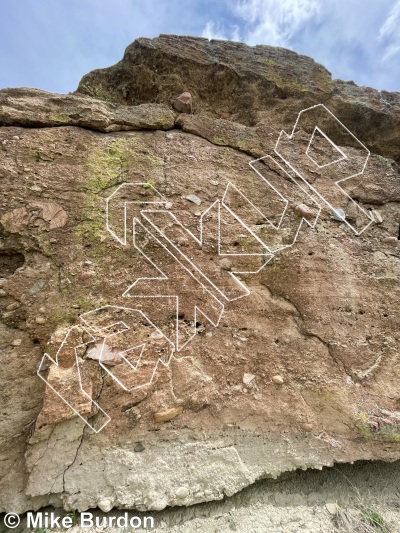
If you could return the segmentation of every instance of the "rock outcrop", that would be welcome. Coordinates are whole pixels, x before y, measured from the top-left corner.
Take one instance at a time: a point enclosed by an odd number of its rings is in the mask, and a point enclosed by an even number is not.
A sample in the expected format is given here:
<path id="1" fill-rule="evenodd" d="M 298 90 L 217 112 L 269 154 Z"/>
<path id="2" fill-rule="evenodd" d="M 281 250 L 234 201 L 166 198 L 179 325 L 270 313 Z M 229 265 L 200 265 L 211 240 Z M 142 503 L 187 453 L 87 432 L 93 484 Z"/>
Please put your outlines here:
<path id="1" fill-rule="evenodd" d="M 134 41 L 118 65 L 86 74 L 74 95 L 56 95 L 33 89 L 0 90 L 0 352 L 1 358 L 0 511 L 21 511 L 52 505 L 81 510 L 97 506 L 106 512 L 113 507 L 160 510 L 169 505 L 183 505 L 223 498 L 264 477 L 276 477 L 288 471 L 367 459 L 400 460 L 400 364 L 399 360 L 400 266 L 400 93 L 381 92 L 336 80 L 313 60 L 283 49 L 185 37 L 164 36 Z M 192 112 L 177 113 L 174 99 L 190 92 Z"/>

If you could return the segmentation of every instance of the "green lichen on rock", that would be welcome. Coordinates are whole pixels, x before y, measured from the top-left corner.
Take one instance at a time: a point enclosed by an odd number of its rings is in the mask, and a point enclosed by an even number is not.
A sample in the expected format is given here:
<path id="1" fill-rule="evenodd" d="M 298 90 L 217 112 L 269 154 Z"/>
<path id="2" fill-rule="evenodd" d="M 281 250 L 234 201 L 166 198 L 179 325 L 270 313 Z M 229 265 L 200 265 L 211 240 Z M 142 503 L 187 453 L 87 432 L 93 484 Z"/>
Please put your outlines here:
<path id="1" fill-rule="evenodd" d="M 90 154 L 87 165 L 89 177 L 84 185 L 93 193 L 98 195 L 101 191 L 114 185 L 121 181 L 128 168 L 128 163 L 132 156 L 127 147 L 127 142 L 123 139 L 117 139 L 111 143 L 107 149 L 103 150 L 96 150 Z"/>
<path id="2" fill-rule="evenodd" d="M 363 412 L 358 412 L 354 414 L 355 424 L 355 428 L 362 438 L 372 440 L 396 443 L 400 443 L 400 434 L 391 426 L 385 425 L 380 427 L 376 429 L 368 423 L 368 417 L 367 413 Z"/>
<path id="3" fill-rule="evenodd" d="M 113 101 L 113 99 L 106 89 L 105 89 L 100 85 L 91 85 L 87 83 L 80 83 L 78 88 L 81 93 L 86 94 L 94 98 L 111 102 Z"/>
<path id="4" fill-rule="evenodd" d="M 82 210 L 82 217 L 83 221 L 77 226 L 76 232 L 78 236 L 92 242 L 96 243 L 98 247 L 102 248 L 101 236 L 105 234 L 105 191 L 123 182 L 124 181 L 128 170 L 129 162 L 133 157 L 127 147 L 127 143 L 125 139 L 115 139 L 107 148 L 93 151 L 89 156 L 87 163 L 87 178 L 83 186 L 85 198 Z"/>

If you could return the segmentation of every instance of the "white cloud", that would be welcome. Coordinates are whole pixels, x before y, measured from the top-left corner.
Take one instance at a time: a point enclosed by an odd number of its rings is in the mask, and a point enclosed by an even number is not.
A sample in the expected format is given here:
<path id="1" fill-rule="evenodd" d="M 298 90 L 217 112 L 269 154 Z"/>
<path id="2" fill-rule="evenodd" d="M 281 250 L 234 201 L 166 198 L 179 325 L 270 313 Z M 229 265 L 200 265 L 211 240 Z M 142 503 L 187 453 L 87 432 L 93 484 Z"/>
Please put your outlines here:
<path id="1" fill-rule="evenodd" d="M 242 19 L 248 26 L 245 40 L 250 44 L 258 44 L 262 42 L 267 42 L 271 45 L 288 46 L 291 38 L 296 32 L 304 28 L 308 22 L 316 18 L 320 11 L 321 3 L 317 0 L 281 0 L 278 2 L 275 0 L 239 0 L 234 8 L 235 15 Z"/>
<path id="2" fill-rule="evenodd" d="M 385 61 L 400 52 L 400 0 L 398 0 L 389 13 L 389 14 L 385 21 L 380 28 L 378 38 L 379 41 L 385 43 L 385 51 L 382 60 Z"/>
<path id="3" fill-rule="evenodd" d="M 213 21 L 208 21 L 206 24 L 202 33 L 202 37 L 204 37 L 210 40 L 214 39 L 219 40 L 223 40 L 240 41 L 240 36 L 239 27 L 236 25 L 232 25 L 229 32 L 226 31 L 225 27 L 221 27 L 221 25 L 217 24 Z"/>

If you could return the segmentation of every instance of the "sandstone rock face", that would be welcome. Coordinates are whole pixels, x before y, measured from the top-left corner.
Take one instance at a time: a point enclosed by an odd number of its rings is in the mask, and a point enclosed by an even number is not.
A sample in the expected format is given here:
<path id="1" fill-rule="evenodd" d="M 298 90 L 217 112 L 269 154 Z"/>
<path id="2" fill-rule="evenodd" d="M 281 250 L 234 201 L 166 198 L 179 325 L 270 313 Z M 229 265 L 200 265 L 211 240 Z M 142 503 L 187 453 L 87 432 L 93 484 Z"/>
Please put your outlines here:
<path id="1" fill-rule="evenodd" d="M 92 507 L 150 510 L 223 498 L 266 476 L 275 477 L 287 471 L 366 459 L 393 461 L 400 458 L 399 321 L 400 225 L 400 96 L 332 80 L 328 71 L 312 60 L 286 50 L 163 35 L 155 40 L 140 39 L 128 47 L 119 65 L 86 75 L 74 95 L 55 95 L 32 89 L 0 90 L 0 312 L 0 345 L 2 386 L 0 390 L 0 511 L 22 511 L 50 505 L 82 510 Z M 183 91 L 192 93 L 194 114 L 178 114 L 170 102 Z M 333 220 L 332 211 L 343 209 L 344 220 Z"/>

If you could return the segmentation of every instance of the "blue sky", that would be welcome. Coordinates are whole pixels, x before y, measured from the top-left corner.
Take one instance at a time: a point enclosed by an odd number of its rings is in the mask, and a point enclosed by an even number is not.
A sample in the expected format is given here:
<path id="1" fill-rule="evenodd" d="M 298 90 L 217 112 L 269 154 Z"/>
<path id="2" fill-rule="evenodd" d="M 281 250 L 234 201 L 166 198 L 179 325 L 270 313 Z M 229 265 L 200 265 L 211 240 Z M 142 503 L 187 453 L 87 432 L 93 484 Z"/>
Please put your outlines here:
<path id="1" fill-rule="evenodd" d="M 34 87 L 49 91 L 63 93 L 75 90 L 82 75 L 94 69 L 110 66 L 120 60 L 127 45 L 140 36 L 154 37 L 162 33 L 170 33 L 236 40 L 252 45 L 263 44 L 285 47 L 310 56 L 327 67 L 334 77 L 385 90 L 400 91 L 400 0 L 157 0 L 3 0 L 0 24 L 0 87 Z"/>

